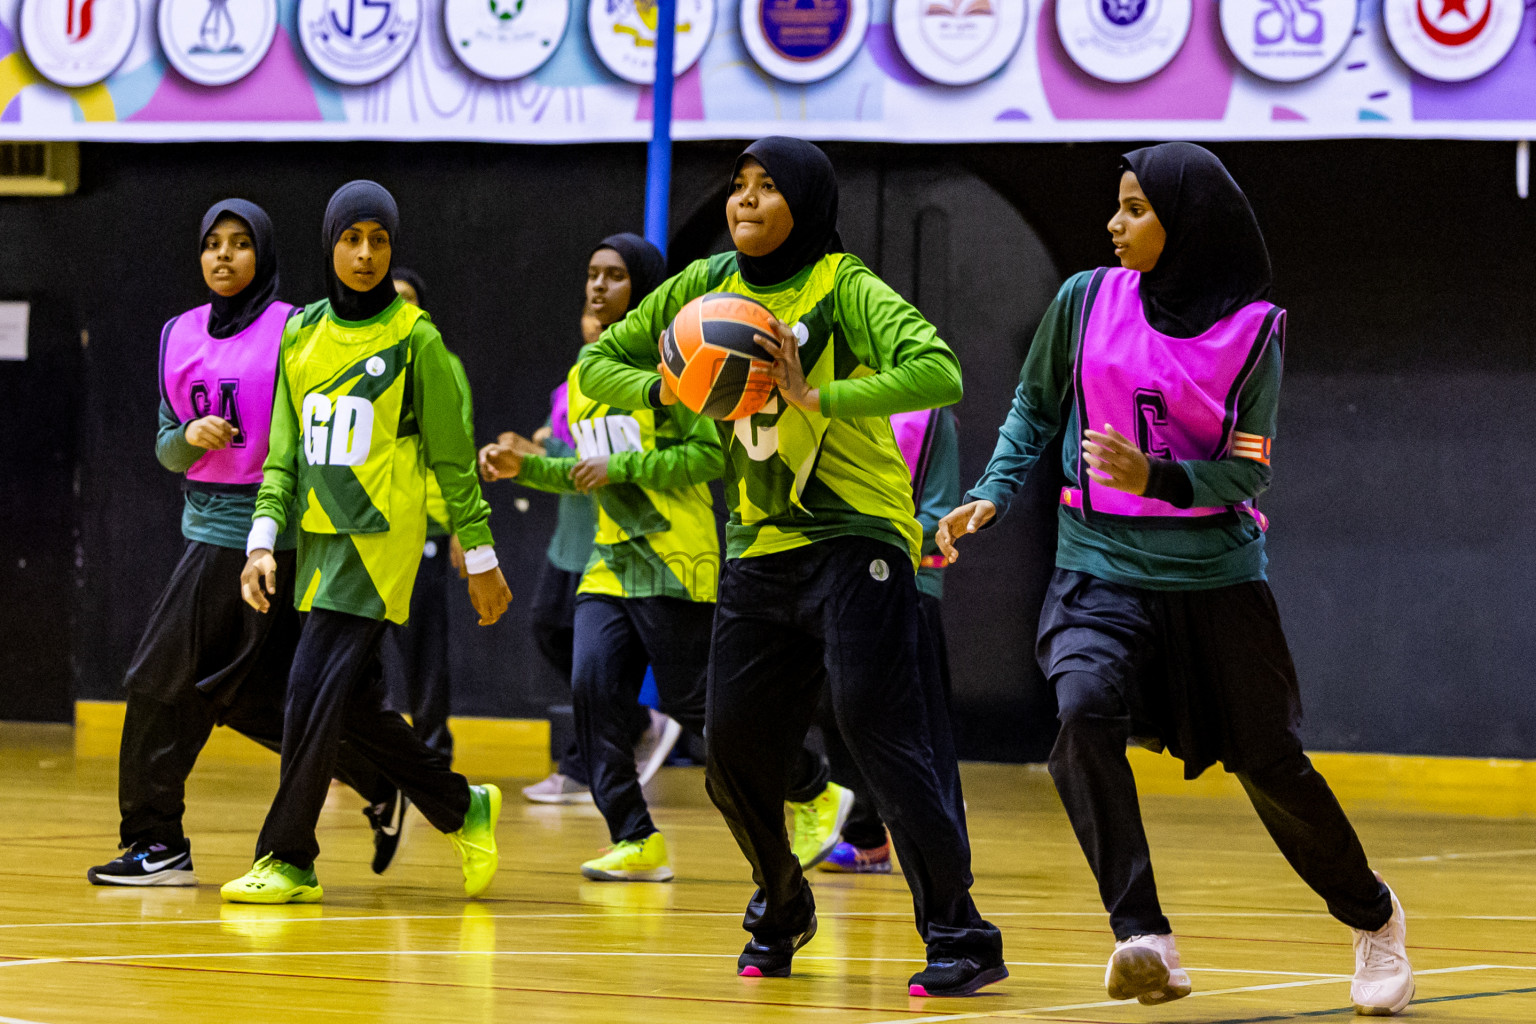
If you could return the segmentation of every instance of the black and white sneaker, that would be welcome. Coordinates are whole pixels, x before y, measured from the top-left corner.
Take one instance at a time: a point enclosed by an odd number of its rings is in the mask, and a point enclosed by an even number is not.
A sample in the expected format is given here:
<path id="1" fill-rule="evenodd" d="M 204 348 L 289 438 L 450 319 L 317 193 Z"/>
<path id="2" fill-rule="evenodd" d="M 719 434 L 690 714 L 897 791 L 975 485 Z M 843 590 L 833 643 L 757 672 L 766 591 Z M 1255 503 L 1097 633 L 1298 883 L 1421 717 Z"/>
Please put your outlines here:
<path id="1" fill-rule="evenodd" d="M 368 819 L 373 830 L 374 854 L 371 864 L 374 874 L 384 874 L 403 845 L 408 827 L 407 820 L 411 802 L 397 789 L 391 799 L 366 807 L 363 812 Z"/>
<path id="2" fill-rule="evenodd" d="M 172 847 L 159 843 L 136 843 L 111 862 L 88 869 L 87 878 L 93 885 L 142 886 L 196 886 L 198 881 L 194 874 L 189 840 Z"/>

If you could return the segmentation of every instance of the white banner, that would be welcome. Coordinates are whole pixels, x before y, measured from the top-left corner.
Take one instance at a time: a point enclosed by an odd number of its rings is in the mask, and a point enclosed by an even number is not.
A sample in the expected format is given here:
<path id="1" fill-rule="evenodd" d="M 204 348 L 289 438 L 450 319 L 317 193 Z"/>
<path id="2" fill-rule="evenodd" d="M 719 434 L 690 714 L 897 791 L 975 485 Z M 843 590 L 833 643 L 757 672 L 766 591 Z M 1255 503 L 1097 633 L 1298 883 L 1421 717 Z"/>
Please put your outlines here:
<path id="1" fill-rule="evenodd" d="M 681 0 L 673 136 L 682 139 L 753 137 L 779 132 L 817 139 L 930 142 L 1122 139 L 1274 139 L 1328 137 L 1455 137 L 1518 139 L 1536 135 L 1536 19 L 1520 0 L 1233 0 L 1113 0 L 744 0 Z M 0 138 L 33 140 L 448 139 L 523 142 L 642 140 L 650 135 L 650 89 L 640 84 L 654 69 L 654 6 L 643 0 L 351 0 L 0 0 Z"/>

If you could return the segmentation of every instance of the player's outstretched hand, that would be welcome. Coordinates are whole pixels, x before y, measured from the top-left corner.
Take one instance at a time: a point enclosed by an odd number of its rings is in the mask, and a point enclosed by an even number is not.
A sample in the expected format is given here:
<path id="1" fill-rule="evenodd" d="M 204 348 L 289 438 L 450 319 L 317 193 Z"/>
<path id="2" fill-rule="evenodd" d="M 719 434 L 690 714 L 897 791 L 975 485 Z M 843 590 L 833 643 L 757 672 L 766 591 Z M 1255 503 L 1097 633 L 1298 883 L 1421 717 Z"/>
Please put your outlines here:
<path id="1" fill-rule="evenodd" d="M 512 600 L 513 596 L 499 567 L 468 577 L 468 592 L 473 607 L 479 616 L 479 626 L 490 626 L 499 620 Z"/>
<path id="2" fill-rule="evenodd" d="M 936 531 L 935 540 L 946 560 L 946 564 L 952 564 L 959 558 L 955 544 L 959 537 L 976 532 L 996 516 L 996 506 L 989 500 L 978 500 L 963 505 L 950 512 L 939 521 Z"/>
<path id="3" fill-rule="evenodd" d="M 193 421 L 185 428 L 184 435 L 188 443 L 211 451 L 221 450 L 229 447 L 238 431 L 231 423 L 216 415 L 210 415 Z"/>
<path id="4" fill-rule="evenodd" d="M 257 549 L 250 554 L 241 574 L 241 594 L 244 601 L 254 609 L 262 613 L 268 612 L 270 607 L 268 595 L 276 595 L 277 567 L 275 559 L 271 551 L 266 549 Z"/>
<path id="5" fill-rule="evenodd" d="M 791 328 L 775 318 L 771 320 L 775 336 L 772 340 L 761 334 L 753 335 L 757 343 L 775 358 L 769 373 L 786 401 L 790 404 L 807 411 L 819 411 L 820 403 L 819 389 L 811 388 L 806 379 L 799 354 L 799 340 Z"/>
<path id="6" fill-rule="evenodd" d="M 490 482 L 517 477 L 520 472 L 524 456 L 512 448 L 498 444 L 489 444 L 480 449 L 477 459 L 478 469 L 483 480 Z"/>
<path id="7" fill-rule="evenodd" d="M 1083 452 L 1089 467 L 1088 473 L 1097 481 L 1110 487 L 1135 495 L 1144 495 L 1149 479 L 1150 465 L 1147 457 L 1135 444 L 1108 423 L 1103 432 L 1089 429 L 1084 433 Z"/>

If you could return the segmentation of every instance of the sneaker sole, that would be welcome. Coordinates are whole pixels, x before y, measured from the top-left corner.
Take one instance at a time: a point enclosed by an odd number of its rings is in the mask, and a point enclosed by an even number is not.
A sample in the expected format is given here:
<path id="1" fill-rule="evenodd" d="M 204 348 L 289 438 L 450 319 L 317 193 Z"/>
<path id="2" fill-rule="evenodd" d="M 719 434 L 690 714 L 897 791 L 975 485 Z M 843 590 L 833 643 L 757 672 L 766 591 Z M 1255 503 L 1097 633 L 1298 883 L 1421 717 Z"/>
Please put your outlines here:
<path id="1" fill-rule="evenodd" d="M 1113 999 L 1126 1000 L 1164 991 L 1174 991 L 1169 987 L 1170 973 L 1166 964 L 1156 951 L 1146 948 L 1130 948 L 1116 953 L 1112 958 L 1105 984 L 1108 995 Z M 1179 996 L 1171 996 L 1161 1001 L 1168 1001 Z"/>
<path id="2" fill-rule="evenodd" d="M 1373 1006 L 1368 1006 L 1357 1003 L 1353 1004 L 1357 1016 L 1376 1016 L 1381 1017 L 1394 1016 L 1403 1011 L 1411 1002 L 1416 991 L 1416 982 L 1411 984 L 1407 993 L 1399 1002 L 1389 1007 Z"/>
<path id="3" fill-rule="evenodd" d="M 263 905 L 276 905 L 292 903 L 305 904 L 322 902 L 323 888 L 317 885 L 312 887 L 308 886 L 301 886 L 282 894 L 252 894 L 232 892 L 221 890 L 221 896 L 224 902 Z"/>
<path id="4" fill-rule="evenodd" d="M 1005 965 L 983 970 L 964 985 L 951 989 L 931 990 L 920 984 L 909 984 L 909 995 L 915 997 L 939 998 L 948 997 L 959 997 L 972 995 L 984 987 L 1007 979 L 1010 975 Z"/>
<path id="5" fill-rule="evenodd" d="M 594 803 L 590 791 L 582 793 L 547 794 L 530 794 L 526 790 L 521 793 L 530 802 L 548 805 L 571 805 L 581 803 Z"/>
<path id="6" fill-rule="evenodd" d="M 87 874 L 88 880 L 91 884 L 100 886 L 157 887 L 196 887 L 199 883 L 193 871 L 164 871 L 142 876 L 113 876 L 90 869 Z"/>
<path id="7" fill-rule="evenodd" d="M 819 865 L 829 856 L 841 840 L 841 834 L 847 820 L 851 815 L 855 800 L 853 792 L 845 789 L 834 825 L 829 838 L 814 858 L 801 864 L 803 872 Z"/>
<path id="8" fill-rule="evenodd" d="M 616 872 L 609 872 L 584 865 L 580 868 L 582 876 L 595 881 L 620 882 L 665 882 L 673 880 L 674 875 L 670 867 L 661 867 L 650 869 Z"/>
<path id="9" fill-rule="evenodd" d="M 892 874 L 892 867 L 888 861 L 878 866 L 866 866 L 862 867 L 838 864 L 828 860 L 824 860 L 815 866 L 821 871 L 832 873 L 871 874 Z"/>
<path id="10" fill-rule="evenodd" d="M 1150 1006 L 1161 1005 L 1191 995 L 1192 987 L 1186 971 L 1180 970 L 1169 971 L 1169 981 L 1163 988 L 1157 991 L 1144 993 L 1137 996 L 1137 1000 L 1140 1004 Z"/>

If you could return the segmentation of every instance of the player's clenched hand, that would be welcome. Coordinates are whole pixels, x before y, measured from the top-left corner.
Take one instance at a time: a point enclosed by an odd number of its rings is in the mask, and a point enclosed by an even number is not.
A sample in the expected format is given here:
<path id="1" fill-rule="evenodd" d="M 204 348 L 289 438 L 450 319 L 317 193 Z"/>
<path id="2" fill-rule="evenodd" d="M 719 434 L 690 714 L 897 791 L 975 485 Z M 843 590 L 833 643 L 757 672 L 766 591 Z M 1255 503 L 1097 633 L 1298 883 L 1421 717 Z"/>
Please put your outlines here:
<path id="1" fill-rule="evenodd" d="M 662 375 L 659 396 L 660 401 L 663 406 L 670 406 L 676 404 L 679 400 L 676 394 L 669 385 L 666 376 L 662 371 L 662 364 L 658 363 L 657 368 L 658 373 Z"/>
<path id="2" fill-rule="evenodd" d="M 506 610 L 513 596 L 499 567 L 468 576 L 468 592 L 473 607 L 479 616 L 479 626 L 489 626 L 499 620 Z"/>
<path id="3" fill-rule="evenodd" d="M 989 500 L 978 500 L 963 505 L 950 512 L 939 521 L 936 531 L 935 540 L 948 564 L 952 564 L 959 558 L 955 543 L 959 537 L 975 532 L 996 516 L 996 506 Z"/>
<path id="4" fill-rule="evenodd" d="M 488 482 L 504 479 L 514 479 L 520 472 L 524 456 L 513 449 L 499 444 L 488 444 L 479 451 L 477 461 L 481 478 Z"/>
<path id="5" fill-rule="evenodd" d="M 221 450 L 229 447 L 238 431 L 231 423 L 216 415 L 211 415 L 192 421 L 185 429 L 184 436 L 188 443 L 209 450 Z"/>
<path id="6" fill-rule="evenodd" d="M 253 608 L 262 613 L 268 612 L 270 607 L 267 595 L 276 595 L 277 567 L 275 559 L 270 550 L 258 549 L 250 554 L 241 575 L 241 594 L 244 601 Z"/>
<path id="7" fill-rule="evenodd" d="M 609 456 L 595 456 L 578 461 L 571 470 L 570 478 L 574 486 L 583 493 L 589 493 L 594 489 L 610 484 L 609 467 Z"/>
<path id="8" fill-rule="evenodd" d="M 772 340 L 761 334 L 754 335 L 755 341 L 775 358 L 769 373 L 786 401 L 790 404 L 807 411 L 819 411 L 820 401 L 819 389 L 811 388 L 805 376 L 799 353 L 799 340 L 792 329 L 775 318 L 772 322 L 775 336 Z"/>
<path id="9" fill-rule="evenodd" d="M 1089 467 L 1088 473 L 1097 481 L 1110 487 L 1135 495 L 1144 495 L 1148 483 L 1150 467 L 1147 457 L 1136 445 L 1112 426 L 1106 423 L 1104 433 L 1090 429 L 1084 433 L 1083 453 Z"/>

